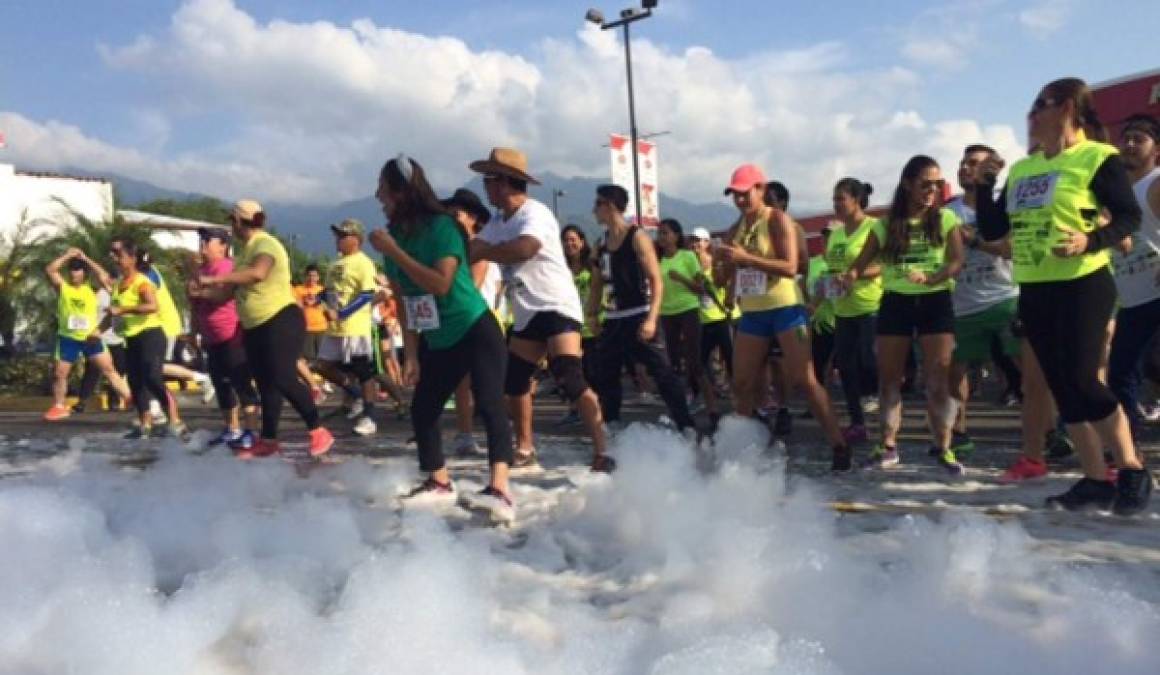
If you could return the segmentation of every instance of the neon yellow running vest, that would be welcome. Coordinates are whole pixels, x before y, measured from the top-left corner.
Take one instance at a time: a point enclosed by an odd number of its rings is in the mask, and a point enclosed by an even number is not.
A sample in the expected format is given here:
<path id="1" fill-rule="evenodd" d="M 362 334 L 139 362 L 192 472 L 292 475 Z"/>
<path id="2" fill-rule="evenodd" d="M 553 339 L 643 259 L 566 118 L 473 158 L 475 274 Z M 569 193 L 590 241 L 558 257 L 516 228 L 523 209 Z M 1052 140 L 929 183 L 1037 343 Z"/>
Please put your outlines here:
<path id="1" fill-rule="evenodd" d="M 96 330 L 98 321 L 98 308 L 97 297 L 91 286 L 86 282 L 77 287 L 66 282 L 60 285 L 60 294 L 58 300 L 58 335 L 80 341 L 84 341 Z"/>
<path id="2" fill-rule="evenodd" d="M 1111 259 L 1108 250 L 1066 258 L 1055 256 L 1050 250 L 1058 244 L 1063 227 L 1069 227 L 1089 234 L 1098 226 L 1100 207 L 1090 189 L 1090 183 L 1098 169 L 1108 157 L 1118 152 L 1113 146 L 1093 141 L 1083 140 L 1048 160 L 1041 151 L 1019 161 L 1011 168 L 1007 183 L 1007 210 L 1011 224 L 1014 278 L 1017 283 L 1063 281 L 1084 277 L 1108 265 Z"/>

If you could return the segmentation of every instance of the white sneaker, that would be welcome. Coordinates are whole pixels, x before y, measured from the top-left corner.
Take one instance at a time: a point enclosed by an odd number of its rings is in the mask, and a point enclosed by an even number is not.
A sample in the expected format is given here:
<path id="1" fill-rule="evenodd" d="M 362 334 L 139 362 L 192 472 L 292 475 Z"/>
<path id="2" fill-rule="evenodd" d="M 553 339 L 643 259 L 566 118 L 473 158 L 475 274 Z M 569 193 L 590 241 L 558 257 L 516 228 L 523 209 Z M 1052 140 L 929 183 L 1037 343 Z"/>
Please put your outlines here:
<path id="1" fill-rule="evenodd" d="M 399 495 L 400 502 L 406 508 L 444 509 L 454 507 L 457 503 L 458 499 L 454 484 L 450 482 L 446 485 L 438 483 L 433 478 L 428 478 L 408 492 Z"/>
<path id="2" fill-rule="evenodd" d="M 150 401 L 149 410 L 153 425 L 164 425 L 168 423 L 167 415 L 163 411 L 159 403 L 154 399 Z"/>
<path id="3" fill-rule="evenodd" d="M 364 415 L 357 420 L 353 427 L 353 431 L 356 435 L 363 436 L 369 436 L 375 434 L 377 431 L 377 425 L 370 417 Z"/>
<path id="4" fill-rule="evenodd" d="M 862 408 L 864 413 L 874 413 L 879 410 L 880 406 L 879 400 L 877 396 L 867 396 L 862 401 Z"/>
<path id="5" fill-rule="evenodd" d="M 211 379 L 207 376 L 203 375 L 197 379 L 199 385 L 202 389 L 202 400 L 203 404 L 208 405 L 213 401 L 216 395 L 216 391 Z"/>
<path id="6" fill-rule="evenodd" d="M 1153 404 L 1138 403 L 1138 412 L 1143 419 L 1149 422 L 1153 422 L 1160 421 L 1160 404 L 1152 403 Z"/>
<path id="7" fill-rule="evenodd" d="M 468 433 L 458 433 L 455 438 L 453 445 L 453 453 L 458 456 L 476 456 L 486 454 L 476 442 L 472 434 Z"/>
<path id="8" fill-rule="evenodd" d="M 515 510 L 514 503 L 509 495 L 489 486 L 479 492 L 467 496 L 466 500 L 468 507 L 474 510 L 487 513 L 492 521 L 496 523 L 509 524 L 515 520 Z"/>
<path id="9" fill-rule="evenodd" d="M 350 411 L 346 415 L 347 420 L 355 420 L 362 416 L 365 408 L 364 401 L 361 399 L 356 399 L 352 402 Z"/>

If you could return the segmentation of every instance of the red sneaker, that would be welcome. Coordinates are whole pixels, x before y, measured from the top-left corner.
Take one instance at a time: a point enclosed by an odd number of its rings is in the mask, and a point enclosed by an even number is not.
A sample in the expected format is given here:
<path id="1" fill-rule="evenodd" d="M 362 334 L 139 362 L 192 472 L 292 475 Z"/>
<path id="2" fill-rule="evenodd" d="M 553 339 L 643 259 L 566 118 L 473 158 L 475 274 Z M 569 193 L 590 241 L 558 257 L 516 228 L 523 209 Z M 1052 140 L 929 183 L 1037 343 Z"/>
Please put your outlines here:
<path id="1" fill-rule="evenodd" d="M 70 409 L 66 406 L 60 405 L 53 405 L 43 414 L 43 419 L 47 421 L 58 421 L 70 417 L 71 413 Z"/>
<path id="2" fill-rule="evenodd" d="M 325 427 L 319 427 L 309 432 L 309 454 L 313 457 L 317 457 L 328 453 L 334 444 L 335 440 L 332 434 Z"/>
<path id="3" fill-rule="evenodd" d="M 238 450 L 235 455 L 237 459 L 244 460 L 267 457 L 281 453 L 281 447 L 279 441 L 272 439 L 259 438 L 252 447 Z"/>
<path id="4" fill-rule="evenodd" d="M 1022 455 L 999 479 L 1000 484 L 1009 484 L 1044 477 L 1047 473 L 1047 466 L 1045 462 L 1040 460 L 1035 460 Z"/>

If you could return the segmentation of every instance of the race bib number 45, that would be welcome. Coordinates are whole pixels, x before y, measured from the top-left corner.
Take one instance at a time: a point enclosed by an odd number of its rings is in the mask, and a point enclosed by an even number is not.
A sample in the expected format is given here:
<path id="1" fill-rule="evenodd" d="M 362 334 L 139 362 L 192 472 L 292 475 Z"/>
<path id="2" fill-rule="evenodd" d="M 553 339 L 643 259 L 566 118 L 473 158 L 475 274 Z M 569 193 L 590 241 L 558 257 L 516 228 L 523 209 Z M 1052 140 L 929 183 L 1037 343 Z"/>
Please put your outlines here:
<path id="1" fill-rule="evenodd" d="M 1009 211 L 1018 211 L 1043 208 L 1051 203 L 1053 195 L 1059 176 L 1058 171 L 1044 174 L 1021 178 L 1016 181 L 1011 192 L 1008 197 Z"/>
<path id="2" fill-rule="evenodd" d="M 440 319 L 438 309 L 433 295 L 428 294 L 423 296 L 405 297 L 405 303 L 407 319 L 407 329 L 418 332 L 435 330 L 440 327 Z"/>

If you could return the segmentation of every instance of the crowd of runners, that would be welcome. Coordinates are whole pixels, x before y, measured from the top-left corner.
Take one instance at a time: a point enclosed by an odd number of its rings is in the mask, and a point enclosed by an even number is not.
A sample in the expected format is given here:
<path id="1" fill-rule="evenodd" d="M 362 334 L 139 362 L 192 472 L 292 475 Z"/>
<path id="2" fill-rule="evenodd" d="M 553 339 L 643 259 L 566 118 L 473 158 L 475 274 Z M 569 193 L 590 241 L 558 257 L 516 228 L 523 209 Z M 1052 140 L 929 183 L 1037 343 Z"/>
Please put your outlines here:
<path id="1" fill-rule="evenodd" d="M 331 225 L 338 257 L 324 273 L 309 267 L 295 286 L 286 249 L 267 229 L 266 214 L 256 200 L 237 201 L 225 226 L 200 230 L 200 268 L 172 290 L 137 241 L 117 238 L 100 261 L 72 248 L 46 269 L 60 296 L 54 398 L 47 421 L 81 412 L 103 374 L 115 398 L 136 411 L 129 438 L 189 434 L 165 378 L 201 380 L 220 406 L 223 428 L 212 444 L 229 446 L 242 460 L 277 455 L 284 399 L 306 423 L 310 456 L 329 453 L 336 438 L 321 425 L 318 404 L 326 389 L 342 397 L 353 434 L 375 435 L 378 403 L 390 399 L 396 415 L 411 420 L 423 480 L 402 498 L 405 504 L 451 504 L 461 500 L 446 464 L 439 421 L 450 400 L 457 416 L 454 453 L 486 455 L 491 474 L 487 487 L 462 499 L 506 521 L 515 515 L 508 474 L 538 465 L 532 426 L 534 397 L 550 387 L 571 405 L 563 423 L 582 424 L 591 442 L 593 472 L 615 471 L 607 437 L 619 430 L 625 379 L 660 396 L 670 425 L 696 443 L 708 443 L 724 413 L 766 420 L 777 435 L 791 434 L 790 397 L 800 396 L 825 435 L 833 472 L 889 468 L 903 461 L 898 445 L 904 392 L 921 380 L 929 429 L 929 457 L 953 476 L 961 473 L 972 444 L 967 413 L 973 372 L 984 363 L 1002 376 L 1004 403 L 1022 407 L 1022 454 L 999 480 L 1015 482 L 1044 476 L 1050 453 L 1076 452 L 1084 478 L 1048 503 L 1069 510 L 1096 508 L 1130 516 L 1147 508 L 1153 482 L 1134 441 L 1134 430 L 1151 411 L 1140 399 L 1142 372 L 1150 372 L 1160 314 L 1160 121 L 1140 114 L 1124 121 L 1117 139 L 1108 139 L 1083 81 L 1063 78 L 1043 87 L 1028 110 L 1029 155 L 1007 167 L 997 151 L 979 143 L 965 148 L 956 172 L 961 194 L 952 198 L 939 163 L 921 154 L 907 161 L 883 215 L 868 215 L 872 185 L 848 176 L 833 185 L 834 220 L 823 229 L 823 253 L 810 259 L 804 230 L 787 214 L 789 191 L 754 164 L 741 165 L 723 183 L 740 215 L 718 234 L 667 218 L 652 233 L 625 218 L 630 196 L 617 184 L 597 187 L 591 210 L 602 231 L 594 242 L 574 224 L 561 228 L 551 209 L 527 195 L 535 179 L 522 152 L 501 147 L 468 167 L 482 176 L 487 201 L 465 188 L 440 201 L 419 162 L 403 153 L 384 162 L 375 191 L 388 225 L 369 231 L 355 219 Z M 172 294 L 185 291 L 192 329 L 205 356 L 205 375 L 167 362 L 183 324 Z M 79 404 L 66 405 L 68 371 L 83 357 L 86 363 Z M 843 406 L 833 406 L 826 386 L 837 371 Z M 482 450 L 472 434 L 478 418 L 487 439 Z M 364 250 L 368 245 L 382 257 L 380 266 Z"/>

